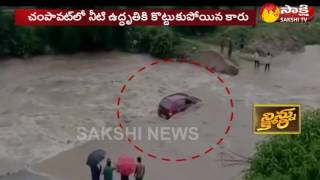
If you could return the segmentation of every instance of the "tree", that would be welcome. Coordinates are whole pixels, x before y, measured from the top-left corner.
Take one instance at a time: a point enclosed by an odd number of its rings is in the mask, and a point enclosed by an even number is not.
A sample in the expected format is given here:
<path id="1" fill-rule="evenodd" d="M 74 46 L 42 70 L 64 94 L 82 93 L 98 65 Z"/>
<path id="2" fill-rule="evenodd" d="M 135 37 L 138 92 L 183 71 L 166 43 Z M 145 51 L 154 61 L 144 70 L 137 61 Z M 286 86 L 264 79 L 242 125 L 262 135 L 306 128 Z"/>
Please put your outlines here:
<path id="1" fill-rule="evenodd" d="M 161 29 L 158 33 L 151 38 L 150 47 L 150 54 L 161 58 L 169 57 L 173 55 L 173 51 L 174 47 L 178 40 L 176 38 L 174 34 L 171 29 Z"/>

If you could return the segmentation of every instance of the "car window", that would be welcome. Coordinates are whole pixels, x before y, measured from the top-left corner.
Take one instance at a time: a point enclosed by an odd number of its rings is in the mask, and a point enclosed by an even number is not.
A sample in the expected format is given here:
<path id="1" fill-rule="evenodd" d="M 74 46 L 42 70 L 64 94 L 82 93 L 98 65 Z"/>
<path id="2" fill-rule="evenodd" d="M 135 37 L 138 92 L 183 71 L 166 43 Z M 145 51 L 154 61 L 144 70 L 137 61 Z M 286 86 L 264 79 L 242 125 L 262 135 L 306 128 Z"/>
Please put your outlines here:
<path id="1" fill-rule="evenodd" d="M 164 107 L 162 108 L 170 109 L 172 105 L 172 102 L 171 101 L 167 99 L 163 99 L 160 103 L 160 106 Z"/>
<path id="2" fill-rule="evenodd" d="M 191 104 L 193 101 L 190 99 L 186 99 L 186 104 Z"/>
<path id="3" fill-rule="evenodd" d="M 182 107 L 186 104 L 186 100 L 184 99 L 180 99 L 175 102 L 178 107 Z"/>

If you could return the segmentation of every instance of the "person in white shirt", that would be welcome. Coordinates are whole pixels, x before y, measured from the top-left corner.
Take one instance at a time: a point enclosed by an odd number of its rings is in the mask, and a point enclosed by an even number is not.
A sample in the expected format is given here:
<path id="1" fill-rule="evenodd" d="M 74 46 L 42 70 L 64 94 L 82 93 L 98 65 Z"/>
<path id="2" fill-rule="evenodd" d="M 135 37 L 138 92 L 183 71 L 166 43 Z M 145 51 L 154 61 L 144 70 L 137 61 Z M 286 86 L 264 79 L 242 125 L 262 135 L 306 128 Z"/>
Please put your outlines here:
<path id="1" fill-rule="evenodd" d="M 270 51 L 269 53 L 268 51 L 267 56 L 265 59 L 265 72 L 268 72 L 266 71 L 270 72 L 270 64 L 272 60 L 272 57 Z"/>

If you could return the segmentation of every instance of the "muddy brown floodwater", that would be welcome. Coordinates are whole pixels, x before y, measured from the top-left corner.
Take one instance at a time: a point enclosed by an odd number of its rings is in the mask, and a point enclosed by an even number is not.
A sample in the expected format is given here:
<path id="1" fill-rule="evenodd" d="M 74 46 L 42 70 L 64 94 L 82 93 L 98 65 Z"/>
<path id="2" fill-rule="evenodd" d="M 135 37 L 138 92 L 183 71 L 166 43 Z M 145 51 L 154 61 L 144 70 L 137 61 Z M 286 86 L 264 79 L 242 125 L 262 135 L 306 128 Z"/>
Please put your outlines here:
<path id="1" fill-rule="evenodd" d="M 247 157 L 253 155 L 255 143 L 263 137 L 251 133 L 251 112 L 253 103 L 297 103 L 302 104 L 304 108 L 315 108 L 320 106 L 320 94 L 319 64 L 320 46 L 307 46 L 304 53 L 296 54 L 285 53 L 277 57 L 271 65 L 271 72 L 265 73 L 262 68 L 254 71 L 252 62 L 239 60 L 240 70 L 237 76 L 220 75 L 231 90 L 235 103 L 235 120 L 230 132 L 225 138 L 224 144 L 215 148 L 214 152 L 197 160 L 179 164 L 150 159 L 146 155 L 139 153 L 125 141 L 95 141 L 83 142 L 77 140 L 77 127 L 94 127 L 98 128 L 117 125 L 115 113 L 116 107 L 115 103 L 122 85 L 132 73 L 136 73 L 137 69 L 154 61 L 151 56 L 140 54 L 130 54 L 119 52 L 112 52 L 89 54 L 79 54 L 68 56 L 39 56 L 26 61 L 11 59 L 0 63 L 0 173 L 4 174 L 26 168 L 52 179 L 70 180 L 89 179 L 89 170 L 85 163 L 87 154 L 94 149 L 101 148 L 107 150 L 107 155 L 114 160 L 120 155 L 127 154 L 134 156 L 141 155 L 147 167 L 146 179 L 158 180 L 163 179 L 189 180 L 199 178 L 208 180 L 214 177 L 223 180 L 240 179 L 248 164 L 229 164 L 224 159 L 240 159 L 239 155 Z M 216 78 L 205 70 L 186 64 L 162 63 L 156 66 L 146 70 L 133 81 L 129 83 L 127 91 L 123 96 L 124 100 L 121 105 L 122 119 L 127 127 L 163 127 L 194 126 L 198 128 L 200 137 L 197 142 L 173 141 L 144 141 L 136 142 L 148 152 L 153 152 L 160 156 L 169 156 L 174 158 L 189 157 L 194 154 L 202 152 L 222 135 L 231 111 L 228 107 L 228 98 L 223 87 L 218 83 Z M 202 106 L 178 115 L 168 122 L 157 117 L 156 112 L 158 104 L 161 98 L 174 92 L 185 92 L 198 97 L 203 100 Z M 0 177 L 1 180 L 20 179 L 38 179 L 28 172 L 23 171 L 18 174 Z"/>

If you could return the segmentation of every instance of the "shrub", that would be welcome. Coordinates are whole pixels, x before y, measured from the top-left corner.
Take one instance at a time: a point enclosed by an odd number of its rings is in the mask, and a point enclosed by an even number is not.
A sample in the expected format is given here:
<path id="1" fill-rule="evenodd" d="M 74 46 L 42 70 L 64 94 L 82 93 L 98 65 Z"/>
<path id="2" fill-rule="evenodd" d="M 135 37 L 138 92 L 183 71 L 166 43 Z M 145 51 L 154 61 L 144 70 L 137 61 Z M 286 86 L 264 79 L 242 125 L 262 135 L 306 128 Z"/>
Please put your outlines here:
<path id="1" fill-rule="evenodd" d="M 123 49 L 125 49 L 126 39 L 124 38 L 125 34 L 126 31 L 128 27 L 122 27 L 116 26 L 118 27 L 113 27 L 112 30 L 112 37 L 113 47 Z"/>
<path id="2" fill-rule="evenodd" d="M 48 39 L 49 44 L 56 53 L 74 53 L 80 51 L 106 50 L 110 50 L 113 46 L 112 35 L 112 27 L 49 27 L 52 28 L 47 30 L 49 35 L 55 35 L 53 36 L 49 36 L 45 38 Z"/>
<path id="3" fill-rule="evenodd" d="M 0 21 L 2 25 L 0 27 L 0 55 L 2 55 L 2 56 L 10 54 L 11 50 L 11 46 L 13 45 L 11 41 L 13 33 L 10 29 L 13 27 L 14 27 L 12 21 L 11 23 L 9 17 L 4 15 L 2 11 L 0 9 Z"/>
<path id="4" fill-rule="evenodd" d="M 81 50 L 87 51 L 98 50 L 109 50 L 111 49 L 113 45 L 112 38 L 112 28 L 110 27 L 83 27 L 80 29 L 76 29 L 80 32 L 81 42 Z"/>
<path id="5" fill-rule="evenodd" d="M 56 27 L 56 28 L 49 30 L 50 34 L 52 35 L 49 39 L 50 46 L 53 48 L 56 53 L 74 53 L 81 50 L 81 37 L 77 27 Z"/>
<path id="6" fill-rule="evenodd" d="M 149 50 L 149 40 L 150 40 L 147 34 L 146 35 L 146 30 L 141 27 L 130 27 L 126 29 L 123 37 L 124 39 L 124 47 L 126 51 L 131 52 L 137 53 L 140 52 L 148 52 Z"/>
<path id="7" fill-rule="evenodd" d="M 271 137 L 269 140 L 262 142 L 257 145 L 257 151 L 251 164 L 251 166 L 245 177 L 248 180 L 269 180 L 273 179 L 286 180 L 293 180 L 297 179 L 302 180 L 307 180 L 320 179 L 320 173 L 319 169 L 320 165 L 320 109 L 303 113 L 302 133 L 299 135 L 280 135 Z"/>
<path id="8" fill-rule="evenodd" d="M 13 40 L 13 49 L 11 49 L 11 54 L 13 54 L 19 56 L 24 57 L 32 55 L 40 54 L 44 52 L 45 44 L 42 39 L 37 36 L 36 34 L 36 30 L 32 27 L 17 27 L 16 29 L 15 36 L 15 40 Z"/>
<path id="9" fill-rule="evenodd" d="M 31 55 L 33 55 L 43 53 L 44 49 L 44 42 L 37 36 L 37 32 L 35 28 L 33 27 L 19 27 L 15 26 L 13 17 L 9 14 L 5 14 L 1 13 L 0 16 L 0 21 L 1 21 L 3 25 L 0 29 L 0 37 L 1 35 L 0 44 L 0 54 L 7 56 L 10 55 L 25 57 Z"/>
<path id="10" fill-rule="evenodd" d="M 159 33 L 158 31 L 155 35 L 152 35 L 150 42 L 150 54 L 161 58 L 169 57 L 173 55 L 174 46 L 177 44 L 178 39 L 176 39 L 175 34 L 169 29 L 168 29 L 162 28 L 164 29 L 159 29 Z"/>
<path id="11" fill-rule="evenodd" d="M 125 40 L 125 50 L 126 50 L 130 52 L 142 52 L 149 53 L 154 56 L 162 58 L 163 57 L 168 57 L 172 55 L 173 55 L 173 50 L 175 45 L 178 43 L 179 39 L 174 32 L 170 29 L 165 27 L 159 28 L 161 27 L 131 27 L 126 30 L 124 38 Z"/>

